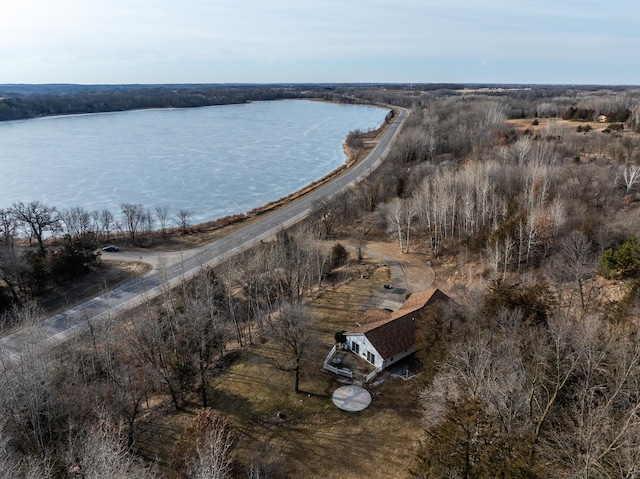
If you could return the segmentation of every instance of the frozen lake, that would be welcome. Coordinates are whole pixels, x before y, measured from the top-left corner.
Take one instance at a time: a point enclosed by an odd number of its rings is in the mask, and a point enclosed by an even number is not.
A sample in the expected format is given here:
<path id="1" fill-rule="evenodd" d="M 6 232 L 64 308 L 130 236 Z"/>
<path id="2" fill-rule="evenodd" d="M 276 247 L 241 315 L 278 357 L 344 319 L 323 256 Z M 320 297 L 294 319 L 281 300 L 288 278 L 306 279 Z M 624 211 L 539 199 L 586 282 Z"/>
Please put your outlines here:
<path id="1" fill-rule="evenodd" d="M 292 100 L 184 109 L 148 110 L 46 118 L 0 123 L 0 208 L 8 208 L 13 202 L 38 200 L 61 209 L 80 205 L 89 211 L 108 208 L 118 217 L 121 203 L 141 204 L 152 211 L 157 206 L 169 205 L 171 217 L 182 209 L 190 209 L 192 223 L 207 221 L 232 214 L 242 213 L 287 195 L 322 177 L 345 162 L 342 145 L 349 131 L 374 129 L 383 122 L 387 110 L 375 107 Z"/>

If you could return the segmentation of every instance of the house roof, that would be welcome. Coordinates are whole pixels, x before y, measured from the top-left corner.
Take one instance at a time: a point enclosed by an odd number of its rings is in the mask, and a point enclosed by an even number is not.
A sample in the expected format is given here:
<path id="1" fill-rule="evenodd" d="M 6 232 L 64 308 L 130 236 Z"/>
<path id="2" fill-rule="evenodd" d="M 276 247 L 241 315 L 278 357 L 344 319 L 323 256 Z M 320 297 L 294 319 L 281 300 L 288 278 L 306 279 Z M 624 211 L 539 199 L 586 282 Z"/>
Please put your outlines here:
<path id="1" fill-rule="evenodd" d="M 437 301 L 446 301 L 450 299 L 447 295 L 437 288 L 434 288 L 429 290 L 413 293 L 409 297 L 400 308 L 391 315 L 392 319 L 417 311 Z"/>
<path id="2" fill-rule="evenodd" d="M 414 347 L 417 327 L 415 321 L 417 312 L 430 305 L 440 301 L 446 301 L 451 299 L 438 288 L 412 294 L 398 310 L 392 313 L 389 318 L 365 324 L 347 333 L 363 333 L 383 358 L 387 359 Z"/>
<path id="3" fill-rule="evenodd" d="M 371 324 L 376 323 L 387 321 L 391 318 L 392 313 L 390 311 L 381 309 L 374 308 L 368 310 L 359 317 L 356 324 L 359 324 L 358 328 L 362 328 Z"/>

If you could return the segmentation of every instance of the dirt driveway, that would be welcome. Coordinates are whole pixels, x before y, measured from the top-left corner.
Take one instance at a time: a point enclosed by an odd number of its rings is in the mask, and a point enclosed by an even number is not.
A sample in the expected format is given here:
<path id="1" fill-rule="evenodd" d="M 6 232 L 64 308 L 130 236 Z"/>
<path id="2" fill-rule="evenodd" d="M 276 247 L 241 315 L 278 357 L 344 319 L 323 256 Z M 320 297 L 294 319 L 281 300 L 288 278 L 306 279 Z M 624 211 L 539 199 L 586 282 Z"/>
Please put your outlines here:
<path id="1" fill-rule="evenodd" d="M 367 242 L 365 248 L 373 253 L 377 253 L 391 258 L 399 263 L 403 270 L 406 282 L 406 287 L 410 293 L 429 289 L 435 287 L 435 273 L 432 267 L 427 264 L 427 260 L 424 255 L 412 252 L 405 254 L 401 253 L 397 244 L 388 242 Z"/>

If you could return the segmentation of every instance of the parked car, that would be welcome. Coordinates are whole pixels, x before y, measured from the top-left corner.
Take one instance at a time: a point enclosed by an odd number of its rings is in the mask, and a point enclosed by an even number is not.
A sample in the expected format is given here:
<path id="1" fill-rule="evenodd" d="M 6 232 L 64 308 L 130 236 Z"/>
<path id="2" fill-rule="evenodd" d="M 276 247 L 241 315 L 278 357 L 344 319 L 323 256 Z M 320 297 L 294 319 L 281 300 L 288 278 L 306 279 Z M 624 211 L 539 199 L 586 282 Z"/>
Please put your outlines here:
<path id="1" fill-rule="evenodd" d="M 117 246 L 113 245 L 109 245 L 102 248 L 102 250 L 106 252 L 115 252 L 119 251 L 119 248 Z"/>

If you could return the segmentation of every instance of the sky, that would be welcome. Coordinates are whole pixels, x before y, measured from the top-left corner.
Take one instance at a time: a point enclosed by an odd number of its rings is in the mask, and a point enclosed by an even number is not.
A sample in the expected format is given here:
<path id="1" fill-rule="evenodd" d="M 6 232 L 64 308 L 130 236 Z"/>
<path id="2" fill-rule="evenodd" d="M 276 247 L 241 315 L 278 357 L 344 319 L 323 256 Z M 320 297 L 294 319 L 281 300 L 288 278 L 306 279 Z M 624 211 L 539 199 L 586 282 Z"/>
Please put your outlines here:
<path id="1" fill-rule="evenodd" d="M 597 84 L 615 85 L 640 84 L 640 1 L 634 0 L 180 0 L 0 0 L 0 83 L 66 83 L 89 84 L 168 83 L 338 83 L 353 82 Z"/>

